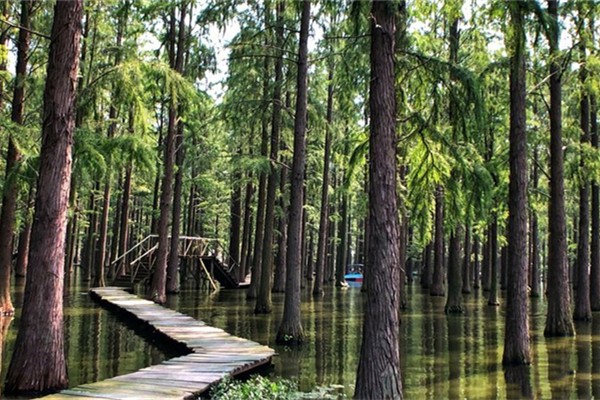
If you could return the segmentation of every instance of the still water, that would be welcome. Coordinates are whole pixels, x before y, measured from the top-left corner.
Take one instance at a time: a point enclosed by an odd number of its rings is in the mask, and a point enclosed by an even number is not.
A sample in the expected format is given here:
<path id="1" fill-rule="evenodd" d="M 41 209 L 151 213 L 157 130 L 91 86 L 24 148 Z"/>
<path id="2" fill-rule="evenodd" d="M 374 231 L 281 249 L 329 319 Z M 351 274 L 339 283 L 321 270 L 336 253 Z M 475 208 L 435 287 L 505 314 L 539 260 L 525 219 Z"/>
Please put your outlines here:
<path id="1" fill-rule="evenodd" d="M 545 308 L 541 301 L 535 299 L 531 304 L 530 328 L 534 364 L 528 368 L 504 371 L 501 365 L 504 323 L 504 308 L 487 306 L 487 298 L 477 293 L 465 297 L 465 314 L 458 316 L 444 316 L 444 298 L 432 298 L 416 285 L 407 287 L 409 294 L 408 310 L 403 313 L 401 329 L 401 355 L 405 398 L 413 399 L 467 398 L 471 399 L 554 398 L 600 398 L 600 315 L 591 323 L 577 325 L 577 337 L 571 338 L 545 339 L 543 335 Z M 307 343 L 298 349 L 277 346 L 274 341 L 282 311 L 283 295 L 273 295 L 274 309 L 270 315 L 253 315 L 253 301 L 246 300 L 245 291 L 224 290 L 214 293 L 190 289 L 170 298 L 168 306 L 239 336 L 246 337 L 275 348 L 278 354 L 275 358 L 272 374 L 296 380 L 301 390 L 310 391 L 323 387 L 340 395 L 352 396 L 360 345 L 363 294 L 358 288 L 341 289 L 327 288 L 323 299 L 314 300 L 308 290 L 304 295 L 302 308 L 303 326 L 307 335 Z M 82 286 L 72 286 L 65 297 L 66 313 L 67 357 L 71 385 L 99 380 L 133 371 L 173 356 L 164 348 L 159 349 L 90 300 Z M 6 372 L 20 317 L 18 312 L 5 337 L 2 365 L 2 378 Z M 21 304 L 22 290 L 17 287 L 15 295 L 17 305 Z"/>

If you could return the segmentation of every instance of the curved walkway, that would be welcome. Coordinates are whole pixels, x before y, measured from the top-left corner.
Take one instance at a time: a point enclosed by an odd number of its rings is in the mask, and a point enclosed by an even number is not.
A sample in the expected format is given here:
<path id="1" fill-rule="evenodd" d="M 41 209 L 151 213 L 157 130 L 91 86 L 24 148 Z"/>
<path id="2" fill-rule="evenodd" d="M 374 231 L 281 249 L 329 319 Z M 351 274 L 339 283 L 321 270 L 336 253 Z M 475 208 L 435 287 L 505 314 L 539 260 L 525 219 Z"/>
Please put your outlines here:
<path id="1" fill-rule="evenodd" d="M 173 342 L 189 354 L 171 359 L 126 375 L 119 376 L 94 383 L 84 384 L 43 398 L 48 399 L 60 399 L 71 400 L 76 398 L 85 399 L 192 399 L 197 397 L 227 375 L 235 376 L 270 363 L 275 353 L 273 349 L 255 342 L 231 335 L 220 329 L 208 326 L 203 322 L 136 296 L 116 287 L 92 288 L 89 293 L 106 306 L 117 310 L 146 325 L 162 338 Z"/>

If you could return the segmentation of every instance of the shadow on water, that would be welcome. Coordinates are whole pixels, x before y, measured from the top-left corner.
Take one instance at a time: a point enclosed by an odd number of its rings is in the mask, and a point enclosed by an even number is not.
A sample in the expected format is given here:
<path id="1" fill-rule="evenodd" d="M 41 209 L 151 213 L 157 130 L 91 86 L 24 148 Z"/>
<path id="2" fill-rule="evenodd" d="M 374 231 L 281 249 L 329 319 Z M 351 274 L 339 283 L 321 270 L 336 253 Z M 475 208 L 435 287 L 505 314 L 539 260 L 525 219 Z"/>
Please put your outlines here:
<path id="1" fill-rule="evenodd" d="M 533 299 L 531 303 L 530 323 L 533 364 L 526 367 L 504 369 L 501 364 L 504 332 L 504 307 L 489 307 L 485 295 L 477 291 L 464 298 L 464 314 L 447 316 L 443 313 L 445 298 L 431 297 L 416 285 L 408 286 L 408 309 L 402 313 L 400 346 L 405 398 L 426 399 L 450 398 L 489 399 L 536 398 L 600 398 L 600 314 L 590 323 L 577 325 L 577 338 L 544 338 L 545 306 L 541 300 Z M 213 294 L 194 289 L 185 289 L 177 296 L 170 296 L 167 306 L 204 321 L 208 324 L 273 347 L 277 352 L 270 374 L 295 380 L 302 391 L 313 391 L 317 388 L 327 388 L 329 392 L 352 397 L 360 348 L 364 294 L 358 288 L 340 289 L 327 287 L 322 298 L 314 299 L 308 287 L 303 293 L 302 318 L 307 340 L 299 349 L 276 345 L 274 340 L 283 310 L 283 294 L 273 294 L 273 313 L 266 315 L 254 315 L 254 301 L 247 300 L 244 290 L 222 290 Z M 67 337 L 67 359 L 71 385 L 99 380 L 133 371 L 171 357 L 140 336 L 122 321 L 94 303 L 81 285 L 71 285 L 65 297 L 65 333 Z M 1 378 L 6 373 L 18 327 L 20 309 L 5 330 L 0 330 L 0 339 L 4 339 Z M 22 303 L 22 286 L 16 285 L 14 297 L 18 309 Z"/>

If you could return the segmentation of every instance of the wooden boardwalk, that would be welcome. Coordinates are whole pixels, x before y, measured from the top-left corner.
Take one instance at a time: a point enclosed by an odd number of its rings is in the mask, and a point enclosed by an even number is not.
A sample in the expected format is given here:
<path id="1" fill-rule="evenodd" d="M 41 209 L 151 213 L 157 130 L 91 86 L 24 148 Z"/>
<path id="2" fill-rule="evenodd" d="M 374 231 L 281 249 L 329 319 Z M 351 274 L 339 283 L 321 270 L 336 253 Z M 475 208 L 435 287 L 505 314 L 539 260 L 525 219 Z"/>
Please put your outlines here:
<path id="1" fill-rule="evenodd" d="M 110 308 L 116 309 L 141 323 L 145 324 L 164 340 L 170 341 L 189 353 L 140 370 L 136 372 L 94 383 L 84 384 L 43 398 L 48 399 L 153 399 L 191 399 L 208 390 L 210 386 L 228 375 L 234 376 L 248 372 L 260 366 L 269 364 L 274 354 L 274 350 L 258 343 L 231 335 L 220 329 L 208 326 L 203 322 L 128 293 L 121 288 L 106 287 L 91 289 L 90 294 Z"/>

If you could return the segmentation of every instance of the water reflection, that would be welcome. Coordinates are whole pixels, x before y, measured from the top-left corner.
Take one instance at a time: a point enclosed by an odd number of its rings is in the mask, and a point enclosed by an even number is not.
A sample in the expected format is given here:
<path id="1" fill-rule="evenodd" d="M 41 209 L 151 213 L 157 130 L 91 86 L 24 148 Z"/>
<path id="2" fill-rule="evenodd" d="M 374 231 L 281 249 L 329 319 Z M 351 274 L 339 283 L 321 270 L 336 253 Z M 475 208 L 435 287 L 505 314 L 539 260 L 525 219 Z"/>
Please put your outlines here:
<path id="1" fill-rule="evenodd" d="M 65 314 L 64 326 L 65 332 L 65 348 L 70 386 L 106 379 L 113 376 L 129 373 L 162 361 L 173 356 L 158 349 L 113 315 L 100 307 L 90 299 L 85 288 L 79 285 L 70 285 L 66 287 L 64 300 Z M 0 387 L 2 387 L 10 361 L 19 324 L 23 296 L 24 282 L 20 281 L 14 284 L 13 297 L 16 310 L 14 322 L 10 324 L 11 319 L 0 318 L 0 325 L 5 319 L 8 323 L 0 331 Z"/>
<path id="2" fill-rule="evenodd" d="M 405 398 L 418 399 L 457 398 L 481 399 L 530 398 L 600 398 L 600 315 L 591 323 L 577 325 L 577 338 L 544 338 L 545 308 L 543 301 L 533 300 L 530 309 L 530 321 L 533 364 L 527 367 L 503 369 L 501 363 L 504 329 L 504 307 L 487 307 L 487 298 L 477 291 L 465 298 L 464 315 L 446 316 L 443 312 L 445 299 L 430 296 L 415 284 L 408 287 L 408 309 L 402 313 L 400 343 Z M 282 314 L 283 294 L 273 294 L 273 312 L 268 315 L 254 315 L 254 302 L 247 300 L 244 291 L 224 290 L 212 294 L 198 289 L 184 289 L 179 296 L 169 296 L 168 306 L 239 336 L 246 337 L 275 348 L 277 354 L 271 374 L 296 380 L 301 390 L 311 391 L 318 387 L 326 387 L 352 397 L 360 347 L 364 293 L 354 288 L 343 290 L 327 287 L 322 298 L 314 299 L 308 287 L 303 294 L 303 323 L 307 336 L 307 343 L 299 349 L 276 345 L 274 339 Z M 65 327 L 69 373 L 72 385 L 124 374 L 161 361 L 167 357 L 114 317 L 94 304 L 81 286 L 71 286 L 65 297 Z M 18 309 L 14 322 L 1 334 L 5 341 L 1 372 L 5 375 L 18 326 L 19 314 Z M 17 287 L 14 299 L 18 307 L 22 301 L 22 290 Z"/>

